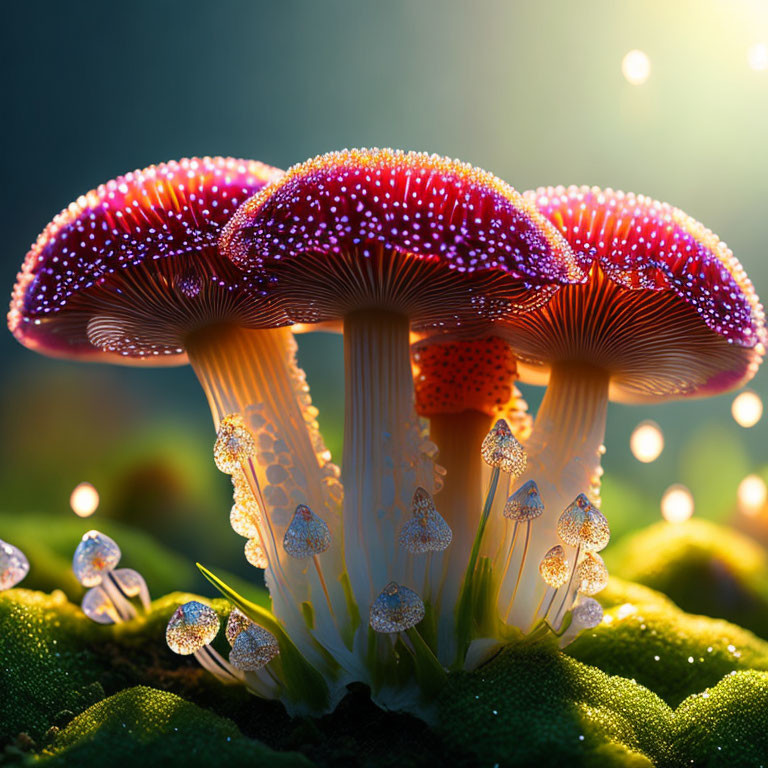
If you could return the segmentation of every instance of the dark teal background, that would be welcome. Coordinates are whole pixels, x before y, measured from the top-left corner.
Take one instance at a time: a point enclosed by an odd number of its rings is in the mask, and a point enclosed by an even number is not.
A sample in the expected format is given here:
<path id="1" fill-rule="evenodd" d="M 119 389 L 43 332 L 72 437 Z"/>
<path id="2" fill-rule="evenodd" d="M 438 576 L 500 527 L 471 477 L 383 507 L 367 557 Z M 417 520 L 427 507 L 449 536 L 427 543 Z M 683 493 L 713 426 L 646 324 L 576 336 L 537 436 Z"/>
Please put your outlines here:
<path id="1" fill-rule="evenodd" d="M 646 193 L 676 204 L 718 232 L 740 258 L 759 290 L 768 295 L 766 236 L 768 188 L 768 73 L 748 69 L 747 47 L 768 38 L 768 4 L 738 0 L 492 2 L 488 0 L 185 2 L 134 0 L 130 2 L 22 2 L 2 5 L 2 153 L 0 282 L 9 296 L 16 272 L 31 242 L 54 214 L 81 193 L 129 169 L 193 154 L 223 154 L 254 158 L 283 168 L 317 153 L 350 146 L 388 146 L 444 153 L 490 169 L 521 190 L 543 184 L 593 184 Z M 241 541 L 226 526 L 227 484 L 209 460 L 213 432 L 204 400 L 190 369 L 136 370 L 62 363 L 26 352 L 7 333 L 0 335 L 2 418 L 0 481 L 5 515 L 42 510 L 68 516 L 67 493 L 79 480 L 90 479 L 104 491 L 101 513 L 157 526 L 163 538 L 194 555 L 239 565 Z M 638 508 L 647 522 L 658 515 L 658 499 L 666 485 L 679 480 L 693 489 L 699 513 L 723 519 L 731 514 L 739 478 L 768 464 L 768 419 L 745 431 L 730 419 L 730 396 L 711 400 L 642 408 L 610 407 L 605 465 L 609 477 L 626 489 L 613 497 L 626 530 Z M 331 446 L 338 450 L 341 416 L 341 339 L 317 334 L 301 339 L 301 353 Z M 654 465 L 641 465 L 630 456 L 627 439 L 635 423 L 650 416 L 664 428 L 668 449 Z M 646 50 L 654 68 L 647 84 L 633 88 L 620 75 L 621 58 L 631 47 Z M 200 532 L 220 528 L 215 544 L 200 539 Z M 768 398 L 764 374 L 753 385 Z M 537 404 L 541 391 L 526 390 L 530 403 Z"/>

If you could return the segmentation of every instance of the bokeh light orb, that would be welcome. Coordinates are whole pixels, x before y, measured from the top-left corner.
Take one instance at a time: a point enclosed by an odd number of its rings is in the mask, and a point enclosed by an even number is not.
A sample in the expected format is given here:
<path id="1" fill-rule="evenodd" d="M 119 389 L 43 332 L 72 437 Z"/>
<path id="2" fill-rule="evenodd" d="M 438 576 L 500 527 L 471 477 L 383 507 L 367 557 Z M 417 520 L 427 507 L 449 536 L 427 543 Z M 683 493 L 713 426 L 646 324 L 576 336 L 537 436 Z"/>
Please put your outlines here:
<path id="1" fill-rule="evenodd" d="M 644 421 L 637 425 L 630 438 L 630 449 L 637 460 L 644 463 L 649 463 L 655 461 L 663 451 L 664 445 L 664 439 L 662 431 L 658 424 L 652 421 Z"/>
<path id="2" fill-rule="evenodd" d="M 746 428 L 750 428 L 759 422 L 762 416 L 763 410 L 763 404 L 759 395 L 751 390 L 747 390 L 736 396 L 732 403 L 731 411 L 734 419 L 739 425 Z"/>
<path id="3" fill-rule="evenodd" d="M 87 482 L 82 482 L 75 487 L 70 496 L 70 506 L 75 514 L 83 518 L 91 516 L 97 509 L 99 505 L 99 496 L 98 492 L 94 486 Z"/>
<path id="4" fill-rule="evenodd" d="M 626 53 L 622 60 L 621 69 L 626 80 L 633 85 L 640 85 L 646 82 L 650 76 L 651 68 L 650 60 L 646 53 L 637 49 L 633 49 Z"/>
<path id="5" fill-rule="evenodd" d="M 762 510 L 768 498 L 768 488 L 764 480 L 758 475 L 753 474 L 745 477 L 738 486 L 738 502 L 740 511 L 745 515 L 753 517 L 758 515 Z"/>
<path id="6" fill-rule="evenodd" d="M 665 520 L 671 523 L 681 523 L 691 518 L 694 511 L 694 500 L 692 495 L 688 488 L 680 484 L 674 484 L 667 489 L 664 493 L 661 500 L 661 513 Z"/>
<path id="7" fill-rule="evenodd" d="M 768 70 L 768 44 L 760 42 L 753 45 L 748 49 L 747 56 L 750 68 L 755 71 L 764 71 Z"/>

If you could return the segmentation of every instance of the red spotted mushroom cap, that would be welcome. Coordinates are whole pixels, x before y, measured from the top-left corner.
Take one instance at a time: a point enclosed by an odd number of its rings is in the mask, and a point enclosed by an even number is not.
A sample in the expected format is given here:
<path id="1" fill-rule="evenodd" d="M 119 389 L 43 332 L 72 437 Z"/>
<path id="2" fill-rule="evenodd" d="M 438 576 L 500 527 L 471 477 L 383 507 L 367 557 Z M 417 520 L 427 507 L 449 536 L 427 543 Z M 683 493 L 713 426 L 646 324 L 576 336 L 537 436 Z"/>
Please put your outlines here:
<path id="1" fill-rule="evenodd" d="M 283 302 L 286 311 L 296 323 L 333 321 L 357 309 L 377 308 L 408 314 L 415 328 L 461 326 L 540 304 L 551 295 L 554 286 L 585 279 L 562 236 L 520 194 L 492 175 L 462 163 L 427 154 L 374 149 L 334 152 L 293 167 L 279 183 L 245 203 L 226 227 L 220 245 L 221 251 L 242 269 L 270 280 L 270 295 Z"/>
<path id="2" fill-rule="evenodd" d="M 413 346 L 415 405 L 417 413 L 424 417 L 473 410 L 485 413 L 489 416 L 498 415 L 517 393 L 514 383 L 516 378 L 516 361 L 508 344 L 497 336 L 473 340 L 458 340 L 441 343 L 430 340 Z"/>
<path id="3" fill-rule="evenodd" d="M 119 177 L 78 198 L 46 227 L 28 253 L 14 290 L 7 323 L 20 343 L 48 355 L 129 364 L 167 365 L 185 363 L 184 339 L 192 330 L 216 322 L 234 322 L 248 325 L 263 319 L 264 303 L 256 282 L 219 256 L 216 245 L 222 228 L 243 201 L 280 176 L 282 172 L 254 161 L 207 156 L 152 166 Z"/>
<path id="4" fill-rule="evenodd" d="M 742 384 L 753 376 L 764 352 L 765 329 L 763 311 L 750 280 L 730 250 L 712 232 L 677 208 L 641 195 L 584 187 L 550 187 L 524 193 L 568 240 L 581 267 L 591 275 L 584 285 L 563 287 L 546 306 L 527 315 L 506 318 L 505 334 L 524 363 L 530 381 L 554 362 L 584 362 L 611 373 L 611 398 L 624 401 L 717 394 Z"/>

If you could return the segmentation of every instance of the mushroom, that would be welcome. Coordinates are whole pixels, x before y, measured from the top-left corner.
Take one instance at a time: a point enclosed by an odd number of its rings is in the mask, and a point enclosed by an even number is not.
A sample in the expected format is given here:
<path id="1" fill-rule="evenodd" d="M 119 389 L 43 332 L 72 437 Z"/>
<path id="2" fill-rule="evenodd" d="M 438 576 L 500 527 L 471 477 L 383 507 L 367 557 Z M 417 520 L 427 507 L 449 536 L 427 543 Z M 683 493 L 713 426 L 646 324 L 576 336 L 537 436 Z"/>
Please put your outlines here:
<path id="1" fill-rule="evenodd" d="M 526 404 L 515 384 L 517 376 L 516 362 L 509 346 L 503 339 L 492 336 L 468 339 L 432 335 L 413 344 L 412 349 L 416 411 L 422 417 L 429 419 L 429 437 L 439 448 L 439 462 L 446 472 L 438 500 L 442 513 L 455 533 L 451 549 L 441 558 L 440 571 L 432 574 L 433 581 L 439 585 L 435 609 L 441 616 L 440 644 L 452 643 L 452 616 L 439 610 L 439 605 L 456 606 L 480 520 L 484 493 L 490 480 L 481 452 L 482 443 L 495 421 L 501 416 L 507 421 L 514 436 L 521 440 L 528 437 L 531 421 Z M 495 544 L 494 549 L 509 548 L 500 509 L 495 509 L 488 520 L 486 538 Z M 502 482 L 500 499 L 502 506 L 506 497 L 509 476 L 505 475 Z"/>
<path id="2" fill-rule="evenodd" d="M 593 188 L 557 187 L 525 194 L 566 237 L 588 279 L 582 284 L 564 286 L 542 307 L 504 318 L 495 330 L 513 346 L 522 380 L 534 383 L 549 382 L 528 443 L 529 467 L 519 482 L 536 481 L 546 510 L 533 530 L 529 557 L 514 605 L 498 604 L 501 615 L 509 615 L 511 623 L 527 632 L 547 585 L 537 576 L 539 558 L 554 545 L 565 544 L 571 573 L 577 568 L 577 540 L 559 541 L 556 527 L 561 514 L 578 496 L 597 505 L 608 398 L 621 402 L 640 402 L 710 396 L 741 385 L 753 376 L 764 352 L 764 315 L 749 279 L 727 246 L 699 223 L 674 207 L 646 197 Z M 504 582 L 515 579 L 518 573 L 507 571 Z"/>
<path id="3" fill-rule="evenodd" d="M 229 655 L 230 665 L 243 672 L 250 689 L 255 693 L 265 698 L 277 698 L 282 688 L 281 683 L 272 673 L 267 665 L 279 654 L 279 644 L 274 635 L 256 624 L 235 606 L 229 614 L 225 630 L 225 635 L 232 649 Z"/>
<path id="4" fill-rule="evenodd" d="M 10 589 L 23 580 L 29 571 L 29 563 L 23 552 L 17 547 L 0 539 L 0 591 Z"/>
<path id="5" fill-rule="evenodd" d="M 150 596 L 144 579 L 137 571 L 125 568 L 121 569 L 116 568 L 121 558 L 120 548 L 114 540 L 99 531 L 91 530 L 84 534 L 75 551 L 73 558 L 73 572 L 78 581 L 84 586 L 90 588 L 83 597 L 82 610 L 90 618 L 98 623 L 120 623 L 134 618 L 138 613 L 130 599 L 138 597 L 144 610 L 148 610 L 150 606 Z"/>
<path id="6" fill-rule="evenodd" d="M 319 656 L 299 606 L 317 600 L 315 635 L 336 634 L 316 575 L 306 575 L 306 564 L 289 559 L 278 546 L 292 510 L 300 502 L 320 511 L 334 532 L 336 545 L 327 555 L 335 574 L 343 572 L 340 524 L 340 485 L 319 434 L 304 375 L 295 364 L 295 345 L 284 314 L 273 307 L 265 287 L 220 256 L 216 247 L 221 228 L 241 202 L 282 175 L 278 170 L 254 161 L 219 158 L 182 159 L 120 176 L 77 199 L 48 225 L 28 254 L 16 284 L 8 320 L 15 337 L 25 346 L 51 356 L 145 366 L 191 364 L 208 397 L 217 430 L 227 414 L 239 414 L 252 434 L 259 456 L 245 469 L 252 475 L 250 484 L 241 476 L 232 477 L 242 496 L 258 485 L 261 509 L 246 546 L 250 561 L 267 567 L 266 581 L 273 585 L 273 608 L 295 637 L 305 634 L 308 646 Z M 347 610 L 343 587 L 335 578 L 328 587 L 337 613 Z M 241 504 L 241 513 L 253 511 Z"/>
<path id="7" fill-rule="evenodd" d="M 345 347 L 344 540 L 347 571 L 360 612 L 367 612 L 384 585 L 409 579 L 421 584 L 427 561 L 408 562 L 407 551 L 398 546 L 398 534 L 410 514 L 412 497 L 418 486 L 433 494 L 435 487 L 431 457 L 420 450 L 424 442 L 414 413 L 412 376 L 409 358 L 409 332 L 485 328 L 499 315 L 536 306 L 552 295 L 553 286 L 581 277 L 567 246 L 544 219 L 510 187 L 488 173 L 436 156 L 385 150 L 353 150 L 323 155 L 293 168 L 284 178 L 243 205 L 225 228 L 220 245 L 221 251 L 254 278 L 269 282 L 270 297 L 295 323 L 343 325 Z"/>
<path id="8" fill-rule="evenodd" d="M 166 642 L 171 651 L 180 655 L 193 655 L 204 668 L 224 683 L 238 683 L 243 681 L 242 673 L 227 661 L 210 645 L 218 634 L 220 627 L 220 621 L 216 612 L 208 606 L 198 601 L 190 601 L 178 607 L 170 618 L 166 628 Z"/>

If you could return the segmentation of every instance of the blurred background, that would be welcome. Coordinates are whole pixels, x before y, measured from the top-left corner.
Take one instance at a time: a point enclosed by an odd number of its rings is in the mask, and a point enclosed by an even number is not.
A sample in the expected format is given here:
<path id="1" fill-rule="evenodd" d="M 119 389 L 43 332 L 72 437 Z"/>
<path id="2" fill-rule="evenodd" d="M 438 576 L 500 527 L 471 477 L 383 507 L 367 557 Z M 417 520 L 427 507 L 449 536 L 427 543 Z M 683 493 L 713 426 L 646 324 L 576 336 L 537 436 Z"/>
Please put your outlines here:
<path id="1" fill-rule="evenodd" d="M 29 2 L 4 5 L 0 45 L 3 75 L 3 126 L 0 280 L 8 297 L 26 250 L 53 215 L 81 193 L 132 168 L 189 155 L 220 154 L 254 158 L 282 168 L 324 151 L 351 146 L 382 146 L 435 151 L 490 169 L 521 190 L 547 184 L 594 184 L 645 193 L 681 207 L 726 239 L 763 296 L 768 295 L 765 231 L 768 214 L 768 3 L 751 0 L 537 2 L 433 0 L 219 1 Z M 0 538 L 39 550 L 28 585 L 45 585 L 45 563 L 68 560 L 81 533 L 92 526 L 115 534 L 131 567 L 140 558 L 152 590 L 205 589 L 193 560 L 251 579 L 257 578 L 242 556 L 243 540 L 229 528 L 230 484 L 210 460 L 214 433 L 204 398 L 190 368 L 139 370 L 53 361 L 26 351 L 6 333 L 0 335 Z M 650 407 L 610 406 L 603 503 L 616 538 L 662 518 L 662 497 L 670 486 L 683 485 L 665 500 L 667 518 L 694 516 L 725 522 L 765 540 L 768 527 L 764 487 L 768 476 L 768 417 L 759 419 L 761 402 L 768 397 L 768 376 L 759 374 L 733 416 L 733 396 Z M 341 339 L 325 333 L 300 337 L 300 351 L 328 445 L 339 458 L 343 411 Z M 653 425 L 630 445 L 634 429 L 649 418 Z M 523 388 L 533 410 L 542 391 Z M 80 482 L 92 483 L 99 499 L 89 489 L 69 498 Z"/>

